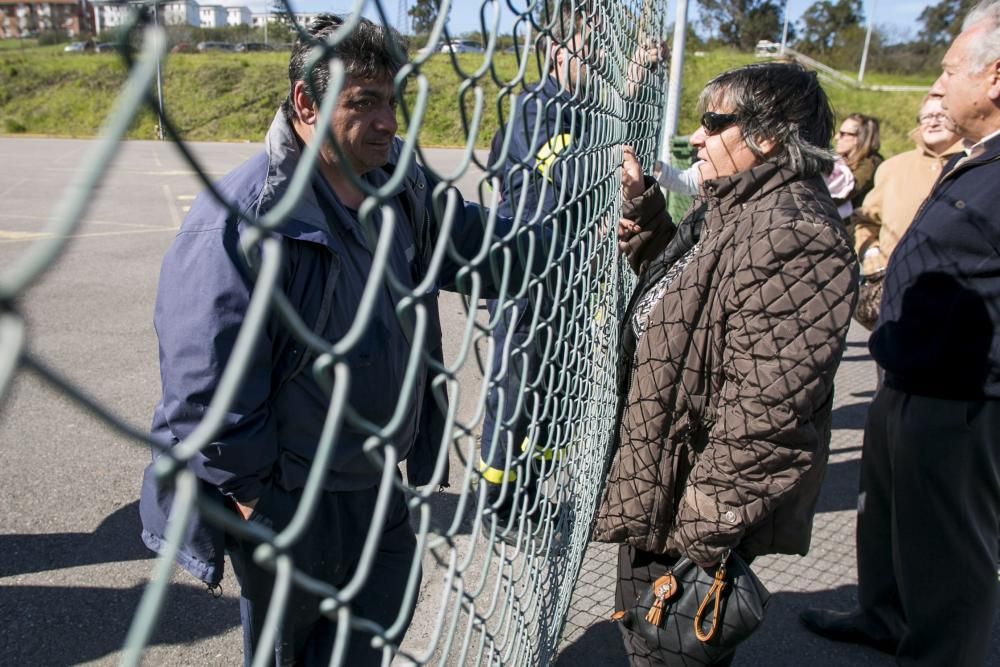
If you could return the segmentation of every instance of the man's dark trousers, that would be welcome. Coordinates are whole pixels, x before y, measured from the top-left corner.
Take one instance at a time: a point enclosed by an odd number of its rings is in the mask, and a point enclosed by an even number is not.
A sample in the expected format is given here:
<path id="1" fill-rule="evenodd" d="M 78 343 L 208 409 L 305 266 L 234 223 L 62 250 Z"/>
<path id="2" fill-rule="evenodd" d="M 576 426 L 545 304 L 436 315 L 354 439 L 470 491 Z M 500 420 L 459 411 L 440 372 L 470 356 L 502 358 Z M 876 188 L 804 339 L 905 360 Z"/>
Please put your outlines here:
<path id="1" fill-rule="evenodd" d="M 900 639 L 897 655 L 899 665 L 984 666 L 998 600 L 997 562 L 1000 519 L 1000 399 L 950 400 L 909 394 L 884 386 L 877 394 L 869 410 L 864 438 L 857 532 L 860 606 L 868 621 L 881 624 L 887 635 Z"/>
<path id="2" fill-rule="evenodd" d="M 345 587 L 358 568 L 361 553 L 372 519 L 378 488 L 321 493 L 314 516 L 303 536 L 290 550 L 294 567 L 315 578 L 339 588 Z M 386 629 L 396 621 L 402 605 L 406 584 L 415 555 L 415 536 L 409 522 L 409 513 L 402 493 L 394 488 L 380 541 L 367 581 L 350 606 L 353 617 L 374 621 Z M 299 665 L 329 664 L 336 637 L 337 623 L 319 613 L 320 599 L 293 585 L 292 590 L 273 651 L 276 665 Z M 275 576 L 253 562 L 252 555 L 258 543 L 238 541 L 230 545 L 229 554 L 241 588 L 240 607 L 244 641 L 244 663 L 249 666 L 256 650 L 272 650 L 256 646 L 263 630 Z M 301 500 L 301 490 L 288 491 L 272 483 L 265 491 L 249 519 L 279 531 L 287 526 Z M 344 665 L 381 665 L 382 652 L 369 646 L 372 635 L 353 630 Z M 412 604 L 406 611 L 406 628 L 413 613 Z"/>

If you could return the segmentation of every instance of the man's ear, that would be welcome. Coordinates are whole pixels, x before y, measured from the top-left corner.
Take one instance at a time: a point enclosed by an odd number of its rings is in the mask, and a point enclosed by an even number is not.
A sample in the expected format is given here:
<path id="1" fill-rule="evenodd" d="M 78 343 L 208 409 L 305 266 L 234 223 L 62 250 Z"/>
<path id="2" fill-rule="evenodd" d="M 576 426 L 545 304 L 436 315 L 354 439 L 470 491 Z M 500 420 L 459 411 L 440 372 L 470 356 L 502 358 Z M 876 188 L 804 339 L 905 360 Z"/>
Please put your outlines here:
<path id="1" fill-rule="evenodd" d="M 556 40 L 552 38 L 551 45 L 551 60 L 553 68 L 558 72 L 562 69 L 567 53 L 566 49 Z"/>
<path id="2" fill-rule="evenodd" d="M 989 87 L 987 93 L 988 97 L 996 103 L 1000 103 L 1000 60 L 998 60 L 987 68 L 989 75 Z"/>
<path id="3" fill-rule="evenodd" d="M 301 81 L 297 81 L 293 87 L 291 96 L 294 110 L 299 121 L 307 125 L 314 125 L 318 115 L 318 111 L 308 94 L 305 82 Z"/>

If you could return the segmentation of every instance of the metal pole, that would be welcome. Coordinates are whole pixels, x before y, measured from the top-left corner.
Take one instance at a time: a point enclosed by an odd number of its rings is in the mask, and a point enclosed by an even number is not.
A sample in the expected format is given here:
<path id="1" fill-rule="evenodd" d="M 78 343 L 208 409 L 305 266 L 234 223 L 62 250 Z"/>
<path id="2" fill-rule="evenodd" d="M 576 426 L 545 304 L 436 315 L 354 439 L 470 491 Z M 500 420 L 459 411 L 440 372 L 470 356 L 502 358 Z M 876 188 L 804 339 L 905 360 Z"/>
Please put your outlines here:
<path id="1" fill-rule="evenodd" d="M 156 79 L 158 108 L 159 112 L 157 126 L 158 139 L 163 141 L 163 105 L 162 82 L 162 60 L 159 52 L 157 52 L 156 61 Z M 154 26 L 158 26 L 158 1 L 153 3 Z"/>
<path id="2" fill-rule="evenodd" d="M 788 12 L 788 8 L 789 0 L 786 0 L 784 8 L 783 20 L 784 18 L 780 51 L 781 55 L 785 54 L 787 39 L 789 19 Z"/>
<path id="3" fill-rule="evenodd" d="M 871 37 L 873 27 L 875 10 L 877 0 L 871 0 L 871 5 L 868 18 L 866 36 L 857 80 L 859 84 L 863 82 Z"/>
<path id="4" fill-rule="evenodd" d="M 688 0 L 677 0 L 669 82 L 667 94 L 663 141 L 661 145 L 661 160 L 668 163 L 670 159 L 670 142 L 677 130 L 679 105 L 681 90 L 686 35 Z"/>

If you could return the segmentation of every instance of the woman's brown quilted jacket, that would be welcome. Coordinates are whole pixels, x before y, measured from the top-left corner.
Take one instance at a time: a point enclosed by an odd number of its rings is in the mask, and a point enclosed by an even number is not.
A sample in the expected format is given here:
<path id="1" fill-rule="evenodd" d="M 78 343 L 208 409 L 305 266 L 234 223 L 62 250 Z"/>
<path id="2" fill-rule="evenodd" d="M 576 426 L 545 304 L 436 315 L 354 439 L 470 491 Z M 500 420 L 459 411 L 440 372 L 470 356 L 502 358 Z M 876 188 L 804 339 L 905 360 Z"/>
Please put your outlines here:
<path id="1" fill-rule="evenodd" d="M 596 540 L 628 543 L 648 552 L 685 554 L 703 566 L 716 563 L 727 548 L 738 548 L 744 556 L 807 552 L 815 507 L 828 458 L 834 376 L 841 359 L 857 291 L 857 263 L 835 207 L 820 177 L 802 179 L 789 170 L 767 162 L 747 172 L 705 183 L 702 195 L 707 205 L 700 249 L 650 313 L 648 328 L 638 344 L 620 424 L 617 446 L 596 525 Z M 653 187 L 628 205 L 650 241 L 628 250 L 634 268 L 641 271 L 669 235 L 655 233 L 655 225 L 666 224 L 659 188 Z M 660 210 L 654 221 L 642 213 Z"/>

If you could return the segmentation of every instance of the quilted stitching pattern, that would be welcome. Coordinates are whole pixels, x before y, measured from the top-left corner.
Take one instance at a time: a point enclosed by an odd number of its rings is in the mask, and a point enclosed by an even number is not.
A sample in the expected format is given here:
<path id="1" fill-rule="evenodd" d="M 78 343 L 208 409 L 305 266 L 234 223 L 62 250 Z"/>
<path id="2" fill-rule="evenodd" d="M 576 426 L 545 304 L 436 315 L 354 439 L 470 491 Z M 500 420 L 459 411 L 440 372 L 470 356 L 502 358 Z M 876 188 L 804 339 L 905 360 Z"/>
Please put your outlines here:
<path id="1" fill-rule="evenodd" d="M 747 554 L 806 551 L 812 510 L 827 456 L 833 378 L 841 358 L 857 290 L 857 264 L 831 200 L 818 179 L 803 181 L 773 165 L 764 165 L 719 182 L 716 196 L 709 196 L 703 247 L 650 314 L 650 326 L 640 343 L 617 449 L 594 537 L 601 541 L 628 542 L 645 551 L 684 553 L 700 564 L 714 563 L 725 549 L 738 546 Z"/>

